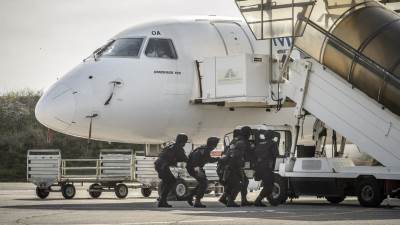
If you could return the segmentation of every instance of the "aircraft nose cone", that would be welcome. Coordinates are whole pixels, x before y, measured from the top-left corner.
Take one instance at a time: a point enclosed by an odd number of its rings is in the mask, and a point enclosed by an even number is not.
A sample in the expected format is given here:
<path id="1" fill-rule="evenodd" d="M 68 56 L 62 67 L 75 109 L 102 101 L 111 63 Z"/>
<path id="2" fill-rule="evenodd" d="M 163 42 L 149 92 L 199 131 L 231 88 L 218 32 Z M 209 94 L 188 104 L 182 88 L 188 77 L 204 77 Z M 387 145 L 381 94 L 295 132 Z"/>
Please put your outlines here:
<path id="1" fill-rule="evenodd" d="M 61 84 L 57 84 L 51 88 L 47 91 L 43 95 L 38 102 L 35 109 L 35 115 L 38 121 L 47 127 L 57 131 L 61 131 L 67 129 L 72 123 L 74 118 L 75 110 L 75 101 L 73 92 L 70 88 L 65 85 Z"/>

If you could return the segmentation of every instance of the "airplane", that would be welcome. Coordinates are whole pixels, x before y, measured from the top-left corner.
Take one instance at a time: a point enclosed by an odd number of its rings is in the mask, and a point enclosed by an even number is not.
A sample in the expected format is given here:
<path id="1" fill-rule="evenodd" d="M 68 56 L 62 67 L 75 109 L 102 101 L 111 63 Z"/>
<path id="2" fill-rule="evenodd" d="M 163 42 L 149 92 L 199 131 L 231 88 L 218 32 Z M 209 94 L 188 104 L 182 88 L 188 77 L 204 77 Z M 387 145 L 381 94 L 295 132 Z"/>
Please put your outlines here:
<path id="1" fill-rule="evenodd" d="M 346 196 L 357 196 L 362 206 L 378 206 L 386 196 L 399 197 L 399 190 L 399 105 L 393 100 L 398 93 L 399 77 L 393 74 L 399 61 L 394 47 L 395 39 L 389 37 L 396 34 L 398 15 L 371 0 L 366 4 L 339 4 L 335 1 L 318 1 L 316 23 L 311 16 L 307 24 L 318 33 L 304 31 L 296 46 L 302 53 L 285 56 L 286 50 L 291 54 L 293 45 L 290 38 L 271 39 L 267 41 L 258 41 L 251 31 L 259 28 L 260 39 L 275 37 L 276 30 L 285 30 L 283 26 L 264 30 L 264 19 L 251 18 L 248 26 L 242 19 L 212 17 L 202 18 L 177 18 L 138 25 L 121 32 L 46 90 L 36 106 L 35 113 L 38 121 L 51 129 L 74 136 L 111 142 L 122 142 L 142 144 L 161 144 L 182 132 L 188 134 L 194 144 L 202 144 L 210 136 L 222 137 L 239 125 L 264 124 L 274 125 L 295 124 L 294 141 L 287 142 L 288 157 L 276 167 L 279 176 L 274 185 L 279 192 L 275 201 L 282 203 L 288 198 L 287 186 L 296 191 L 299 187 L 307 187 L 291 197 L 309 194 L 327 197 L 328 202 L 337 203 L 344 200 Z M 260 95 L 256 96 L 246 93 L 246 101 L 252 97 L 265 100 L 262 106 L 241 104 L 236 107 L 213 100 L 218 97 L 216 86 L 230 85 L 229 93 L 237 82 L 251 90 L 258 88 Z M 310 114 L 320 120 L 314 130 L 315 136 L 313 145 L 302 145 L 303 150 L 311 146 L 311 154 L 300 154 L 300 123 L 305 114 Z M 265 10 L 262 2 L 240 8 L 242 12 L 252 12 L 248 17 Z M 349 8 L 338 15 L 344 20 L 327 23 L 333 18 L 329 10 L 340 7 Z M 271 5 L 270 10 L 291 8 L 292 15 L 295 7 L 291 4 Z M 272 107 L 280 108 L 280 99 L 291 99 L 289 103 L 277 113 Z M 367 165 L 354 164 L 353 157 L 368 159 Z M 311 0 L 303 3 L 303 14 L 316 2 Z M 382 23 L 370 24 L 371 15 L 379 15 Z M 246 69 L 246 78 L 237 75 L 236 66 Z M 332 143 L 327 142 L 328 133 L 321 128 L 330 128 L 332 132 Z M 338 149 L 336 132 L 341 135 L 341 143 Z M 358 35 L 358 40 L 348 39 L 348 34 Z M 282 76 L 285 81 L 281 92 L 279 87 Z M 383 50 L 393 58 L 384 57 L 380 54 Z M 273 71 L 281 71 L 280 76 L 276 77 Z M 327 155 L 326 146 L 331 148 L 331 153 Z M 360 52 L 361 46 L 369 50 Z M 333 8 L 325 8 L 331 3 Z M 311 127 L 309 122 L 304 127 Z M 363 69 L 355 70 L 361 65 Z M 327 12 L 323 17 L 318 15 Z M 284 19 L 276 18 L 280 22 Z"/>
<path id="2" fill-rule="evenodd" d="M 242 54 L 270 54 L 271 48 L 267 41 L 257 41 L 248 26 L 242 18 L 228 18 L 210 16 L 197 18 L 183 17 L 151 22 L 134 26 L 118 34 L 81 63 L 62 77 L 47 89 L 37 104 L 35 114 L 38 121 L 50 129 L 69 135 L 103 141 L 112 142 L 151 144 L 159 144 L 172 139 L 179 133 L 186 133 L 193 143 L 204 143 L 209 136 L 222 136 L 240 124 L 258 124 L 262 123 L 287 124 L 293 116 L 293 108 L 284 108 L 278 113 L 274 110 L 267 110 L 263 108 L 230 108 L 213 105 L 192 103 L 197 69 L 196 61 L 201 61 L 208 57 L 237 55 Z M 272 47 L 274 52 L 280 52 L 284 49 L 289 49 L 291 44 L 290 38 L 280 38 L 273 41 Z"/>

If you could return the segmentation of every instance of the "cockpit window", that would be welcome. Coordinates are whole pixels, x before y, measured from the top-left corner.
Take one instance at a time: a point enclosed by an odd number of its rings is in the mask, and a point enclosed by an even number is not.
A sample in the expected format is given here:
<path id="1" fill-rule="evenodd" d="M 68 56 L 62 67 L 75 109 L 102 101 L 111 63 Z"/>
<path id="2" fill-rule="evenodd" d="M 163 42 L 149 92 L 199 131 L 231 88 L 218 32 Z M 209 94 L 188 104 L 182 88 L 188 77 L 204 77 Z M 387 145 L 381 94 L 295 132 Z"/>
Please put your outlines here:
<path id="1" fill-rule="evenodd" d="M 98 54 L 98 56 L 102 57 L 106 56 L 115 57 L 135 57 L 139 56 L 140 50 L 143 42 L 143 38 L 121 38 L 123 39 L 118 39 L 111 42 L 103 49 Z"/>
<path id="2" fill-rule="evenodd" d="M 168 39 L 150 38 L 145 51 L 146 56 L 150 57 L 161 58 L 173 59 L 177 59 L 177 56 L 175 48 L 173 44 L 172 40 Z"/>

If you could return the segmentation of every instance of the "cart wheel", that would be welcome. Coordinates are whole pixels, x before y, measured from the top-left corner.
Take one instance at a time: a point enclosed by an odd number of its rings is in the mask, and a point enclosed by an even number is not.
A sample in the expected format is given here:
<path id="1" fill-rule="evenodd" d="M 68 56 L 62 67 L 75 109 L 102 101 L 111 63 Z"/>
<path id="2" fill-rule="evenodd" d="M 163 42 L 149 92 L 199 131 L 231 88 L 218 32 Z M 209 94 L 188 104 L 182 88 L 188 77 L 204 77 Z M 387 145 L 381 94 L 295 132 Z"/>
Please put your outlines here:
<path id="1" fill-rule="evenodd" d="M 69 184 L 64 184 L 61 189 L 62 194 L 65 199 L 70 199 L 74 198 L 75 194 L 76 194 L 76 190 L 74 186 L 75 185 Z"/>
<path id="2" fill-rule="evenodd" d="M 150 188 L 141 188 L 141 193 L 143 197 L 150 197 L 151 193 L 152 193 L 152 189 Z"/>
<path id="3" fill-rule="evenodd" d="M 40 199 L 44 199 L 48 197 L 50 192 L 49 191 L 48 189 L 44 189 L 42 188 L 36 187 L 36 194 Z"/>
<path id="4" fill-rule="evenodd" d="M 118 184 L 115 188 L 115 193 L 118 198 L 122 199 L 127 197 L 128 193 L 128 187 L 124 184 L 120 183 L 122 184 Z"/>
<path id="5" fill-rule="evenodd" d="M 189 192 L 189 189 L 187 183 L 182 179 L 177 179 L 177 180 L 174 187 L 173 191 L 175 195 L 177 200 L 179 201 L 186 200 L 187 196 Z"/>
<path id="6" fill-rule="evenodd" d="M 90 184 L 89 191 L 89 195 L 93 198 L 95 199 L 100 197 L 102 193 L 101 190 L 101 188 L 99 184 L 92 184 L 91 186 Z"/>

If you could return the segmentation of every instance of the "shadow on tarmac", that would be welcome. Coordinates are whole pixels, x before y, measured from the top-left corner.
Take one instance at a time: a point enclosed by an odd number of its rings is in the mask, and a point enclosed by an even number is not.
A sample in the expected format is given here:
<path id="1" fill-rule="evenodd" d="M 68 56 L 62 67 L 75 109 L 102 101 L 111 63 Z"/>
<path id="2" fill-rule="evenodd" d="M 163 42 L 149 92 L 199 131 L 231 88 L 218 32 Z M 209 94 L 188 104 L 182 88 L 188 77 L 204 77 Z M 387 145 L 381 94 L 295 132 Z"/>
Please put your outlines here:
<path id="1" fill-rule="evenodd" d="M 63 210 L 86 211 L 104 210 L 111 211 L 135 211 L 140 210 L 144 211 L 167 212 L 188 216 L 202 216 L 245 219 L 273 219 L 293 221 L 338 221 L 353 220 L 357 221 L 378 220 L 385 220 L 400 219 L 400 208 L 390 208 L 386 207 L 372 208 L 365 208 L 351 202 L 342 204 L 334 205 L 326 203 L 316 203 L 298 202 L 290 203 L 276 207 L 267 207 L 263 208 L 253 207 L 227 208 L 216 202 L 204 202 L 209 207 L 202 209 L 197 209 L 189 207 L 185 202 L 169 202 L 175 208 L 156 208 L 156 202 L 125 202 L 99 203 L 92 199 L 88 199 L 88 202 L 82 203 L 73 203 L 83 199 L 74 199 L 70 200 L 65 204 L 57 204 L 59 203 L 46 204 L 58 199 L 50 199 L 48 200 L 36 200 L 42 204 L 5 206 L 0 208 L 34 210 Z"/>
<path id="2" fill-rule="evenodd" d="M 95 201 L 101 200 L 104 201 L 110 200 L 116 201 L 120 200 L 123 201 L 127 199 L 139 199 L 137 200 L 146 199 L 152 199 L 155 201 L 157 201 L 158 197 L 131 197 L 123 199 L 119 199 L 116 197 L 103 197 L 96 199 L 94 199 L 90 197 L 82 198 L 83 197 L 78 198 L 74 198 L 69 200 L 67 200 L 62 197 L 57 198 L 53 197 L 51 198 L 41 199 L 37 197 L 32 197 L 34 198 L 22 198 L 14 199 L 12 200 L 19 201 L 32 201 L 43 202 L 66 201 L 82 200 Z"/>

